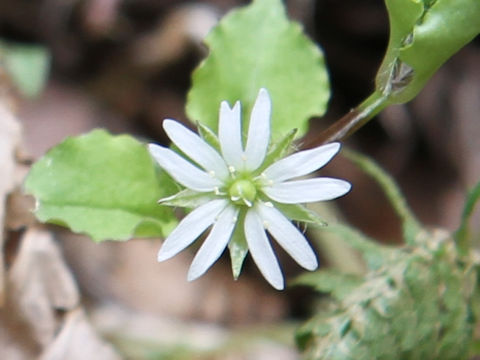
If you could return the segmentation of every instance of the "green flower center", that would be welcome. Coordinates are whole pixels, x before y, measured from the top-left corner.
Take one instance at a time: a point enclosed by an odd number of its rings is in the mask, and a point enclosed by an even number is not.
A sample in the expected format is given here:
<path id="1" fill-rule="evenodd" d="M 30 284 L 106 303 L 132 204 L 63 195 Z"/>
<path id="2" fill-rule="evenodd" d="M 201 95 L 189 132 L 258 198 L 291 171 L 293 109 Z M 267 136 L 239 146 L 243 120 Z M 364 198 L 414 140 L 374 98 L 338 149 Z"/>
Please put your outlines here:
<path id="1" fill-rule="evenodd" d="M 256 186 L 252 181 L 244 179 L 240 179 L 233 182 L 229 188 L 228 193 L 231 199 L 234 203 L 243 205 L 252 206 L 257 194 Z"/>

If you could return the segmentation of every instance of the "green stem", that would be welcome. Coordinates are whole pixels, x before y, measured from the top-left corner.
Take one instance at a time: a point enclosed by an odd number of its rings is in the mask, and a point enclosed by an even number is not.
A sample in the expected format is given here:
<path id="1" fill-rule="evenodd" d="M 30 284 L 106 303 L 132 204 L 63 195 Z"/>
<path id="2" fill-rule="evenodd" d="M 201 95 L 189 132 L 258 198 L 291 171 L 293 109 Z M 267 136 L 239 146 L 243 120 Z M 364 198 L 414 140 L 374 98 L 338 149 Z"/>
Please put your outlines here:
<path id="1" fill-rule="evenodd" d="M 471 242 L 471 237 L 469 233 L 469 221 L 474 211 L 476 205 L 480 198 L 480 181 L 468 194 L 464 209 L 461 217 L 462 221 L 460 226 L 456 232 L 455 231 L 454 236 L 459 252 L 463 255 L 467 255 L 472 245 Z"/>
<path id="2" fill-rule="evenodd" d="M 377 164 L 369 158 L 349 149 L 344 148 L 342 154 L 375 180 L 380 186 L 389 200 L 392 206 L 402 221 L 404 237 L 407 244 L 415 244 L 416 235 L 421 231 L 422 227 L 410 209 L 405 199 L 393 178 Z"/>
<path id="3" fill-rule="evenodd" d="M 306 142 L 304 148 L 309 148 L 321 145 L 330 142 L 343 140 L 355 132 L 369 121 L 382 110 L 387 106 L 388 96 L 377 91 L 375 91 L 365 100 L 359 105 L 312 139 Z"/>

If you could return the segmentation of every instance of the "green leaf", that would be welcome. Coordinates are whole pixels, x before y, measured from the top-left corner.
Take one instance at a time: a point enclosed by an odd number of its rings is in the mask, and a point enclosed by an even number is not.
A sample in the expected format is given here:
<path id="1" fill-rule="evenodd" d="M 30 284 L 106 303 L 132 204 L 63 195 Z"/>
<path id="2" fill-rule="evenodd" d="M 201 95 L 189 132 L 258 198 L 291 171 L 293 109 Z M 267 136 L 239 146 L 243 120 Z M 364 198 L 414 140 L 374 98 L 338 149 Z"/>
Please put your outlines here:
<path id="1" fill-rule="evenodd" d="M 185 189 L 173 195 L 159 199 L 158 203 L 162 205 L 176 207 L 194 208 L 202 205 L 211 200 L 211 196 L 206 195 L 202 193 L 199 193 L 189 189 Z"/>
<path id="2" fill-rule="evenodd" d="M 3 61 L 4 65 L 14 84 L 22 94 L 28 97 L 36 96 L 44 87 L 48 74 L 50 59 L 50 55 L 45 47 L 37 45 L 29 45 L 13 43 L 7 43 L 0 41 L 0 61 Z"/>
<path id="3" fill-rule="evenodd" d="M 221 149 L 219 140 L 217 135 L 208 127 L 200 123 L 197 123 L 198 131 L 203 140 L 207 141 L 206 142 L 220 153 L 221 153 Z"/>
<path id="4" fill-rule="evenodd" d="M 329 84 L 322 52 L 302 32 L 300 25 L 289 21 L 286 17 L 284 8 L 280 0 L 256 0 L 249 6 L 233 11 L 222 20 L 219 25 L 210 32 L 205 41 L 210 49 L 209 55 L 193 74 L 193 85 L 188 95 L 187 114 L 192 121 L 199 121 L 217 132 L 219 104 L 225 99 L 232 105 L 239 99 L 242 105 L 243 125 L 247 125 L 250 112 L 259 90 L 262 86 L 269 91 L 273 105 L 272 121 L 273 137 L 282 136 L 292 129 L 297 127 L 299 136 L 304 135 L 308 127 L 308 119 L 313 116 L 319 116 L 324 113 L 329 96 Z"/>
<path id="5" fill-rule="evenodd" d="M 163 173 L 158 174 L 146 147 L 128 135 L 114 136 L 102 130 L 95 130 L 88 134 L 77 137 L 68 138 L 50 151 L 32 167 L 25 184 L 26 191 L 34 195 L 37 201 L 36 217 L 41 221 L 68 226 L 72 231 L 87 234 L 97 241 L 108 240 L 127 240 L 135 236 L 149 237 L 154 236 L 163 236 L 171 230 L 176 222 L 172 210 L 157 204 L 157 200 L 176 191 L 177 187 L 170 178 Z"/>
<path id="6" fill-rule="evenodd" d="M 287 216 L 291 220 L 314 225 L 321 227 L 327 226 L 327 223 L 317 214 L 315 212 L 308 209 L 301 205 L 297 204 L 286 204 L 274 202 L 274 206 Z"/>
<path id="7" fill-rule="evenodd" d="M 376 81 L 377 90 L 390 94 L 390 103 L 404 103 L 415 97 L 429 79 L 443 63 L 477 35 L 480 31 L 480 2 L 476 0 L 385 0 L 390 20 L 390 38 L 386 55 L 378 73 Z"/>
<path id="8" fill-rule="evenodd" d="M 230 241 L 228 245 L 231 260 L 232 270 L 233 276 L 235 280 L 239 277 L 245 259 L 248 253 L 248 244 L 247 244 L 243 228 L 243 226 L 246 212 L 244 211 L 239 214 L 237 223 Z"/>
<path id="9" fill-rule="evenodd" d="M 270 145 L 264 161 L 260 168 L 256 171 L 259 173 L 263 172 L 267 167 L 284 157 L 288 152 L 292 150 L 292 143 L 294 139 L 298 129 L 293 129 L 284 136 L 281 140 L 277 141 L 273 141 Z"/>
<path id="10" fill-rule="evenodd" d="M 476 205 L 480 198 L 480 182 L 478 182 L 475 187 L 471 190 L 467 196 L 467 199 L 462 213 L 460 226 L 454 235 L 461 252 L 465 254 L 469 252 L 471 245 L 469 230 L 469 222 L 472 215 L 474 211 Z"/>

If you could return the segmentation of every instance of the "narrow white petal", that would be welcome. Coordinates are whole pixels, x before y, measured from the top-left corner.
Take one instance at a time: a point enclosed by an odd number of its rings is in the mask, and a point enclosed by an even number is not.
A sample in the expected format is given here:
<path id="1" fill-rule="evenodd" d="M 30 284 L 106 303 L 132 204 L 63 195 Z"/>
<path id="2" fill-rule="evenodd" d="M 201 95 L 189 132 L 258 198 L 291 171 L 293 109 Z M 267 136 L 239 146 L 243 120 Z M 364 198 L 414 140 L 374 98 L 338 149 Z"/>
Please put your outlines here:
<path id="1" fill-rule="evenodd" d="M 281 203 L 294 204 L 330 200 L 337 198 L 347 193 L 351 188 L 351 184 L 346 181 L 338 179 L 324 177 L 322 178 L 318 178 L 302 180 L 282 182 L 271 186 L 266 186 L 262 188 L 263 192 L 272 199 Z"/>
<path id="2" fill-rule="evenodd" d="M 243 163 L 242 157 L 243 155 L 242 136 L 241 123 L 240 102 L 237 101 L 231 110 L 228 103 L 224 101 L 221 104 L 219 118 L 219 140 L 223 156 L 227 164 L 237 169 L 241 168 Z"/>
<path id="3" fill-rule="evenodd" d="M 283 276 L 276 257 L 274 253 L 267 237 L 260 218 L 254 209 L 250 209 L 247 213 L 245 218 L 244 229 L 249 250 L 260 271 L 267 281 L 276 289 L 281 290 L 284 288 L 284 283 Z"/>
<path id="4" fill-rule="evenodd" d="M 217 200 L 213 200 L 197 208 L 187 215 L 178 225 L 167 238 L 162 245 L 157 258 L 158 261 L 163 261 L 174 256 L 187 247 L 211 225 L 213 224 L 217 215 L 228 205 L 227 200 L 219 199 Z"/>
<path id="5" fill-rule="evenodd" d="M 163 121 L 163 127 L 168 136 L 178 148 L 182 151 L 189 157 L 205 169 L 210 174 L 213 170 L 213 174 L 220 179 L 225 180 L 229 174 L 228 169 L 221 155 L 196 134 L 185 127 L 176 121 L 167 119 Z"/>
<path id="6" fill-rule="evenodd" d="M 216 188 L 221 186 L 222 182 L 206 173 L 195 166 L 170 149 L 153 144 L 149 144 L 148 147 L 150 153 L 160 166 L 166 171 L 178 182 L 186 187 L 196 191 L 203 192 L 213 191 Z"/>
<path id="7" fill-rule="evenodd" d="M 285 250 L 296 262 L 306 269 L 311 270 L 316 269 L 318 265 L 316 257 L 308 242 L 301 232 L 278 210 L 276 208 L 267 206 L 261 203 L 258 203 L 257 208 L 264 225 L 268 231 Z"/>
<path id="8" fill-rule="evenodd" d="M 236 223 L 236 218 L 238 214 L 238 210 L 232 206 L 227 206 L 218 217 L 218 218 L 214 224 L 210 233 L 197 253 L 190 267 L 188 274 L 188 281 L 194 280 L 203 275 L 221 255 L 225 249 L 230 239 Z"/>
<path id="9" fill-rule="evenodd" d="M 307 175 L 320 168 L 330 161 L 340 148 L 340 143 L 331 143 L 316 148 L 298 152 L 276 162 L 269 166 L 263 173 L 267 179 L 275 182 L 279 182 L 301 176 Z"/>
<path id="10" fill-rule="evenodd" d="M 270 138 L 270 125 L 271 105 L 271 101 L 267 90 L 262 88 L 259 92 L 251 113 L 247 140 L 245 150 L 245 169 L 252 171 L 258 168 L 264 160 L 267 150 Z"/>

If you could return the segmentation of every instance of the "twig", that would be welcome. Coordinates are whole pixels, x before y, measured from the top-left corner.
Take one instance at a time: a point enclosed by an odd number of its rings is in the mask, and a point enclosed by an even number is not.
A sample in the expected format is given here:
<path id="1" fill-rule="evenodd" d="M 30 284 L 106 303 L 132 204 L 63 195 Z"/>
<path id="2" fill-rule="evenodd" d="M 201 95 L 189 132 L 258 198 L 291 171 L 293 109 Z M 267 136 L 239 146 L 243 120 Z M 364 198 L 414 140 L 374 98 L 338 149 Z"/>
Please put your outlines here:
<path id="1" fill-rule="evenodd" d="M 304 143 L 304 148 L 312 148 L 330 142 L 343 140 L 355 132 L 369 121 L 388 105 L 387 102 L 388 96 L 375 91 L 363 102 L 316 136 Z"/>

